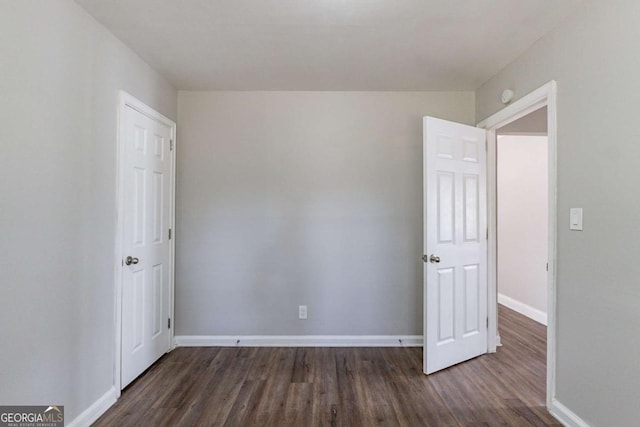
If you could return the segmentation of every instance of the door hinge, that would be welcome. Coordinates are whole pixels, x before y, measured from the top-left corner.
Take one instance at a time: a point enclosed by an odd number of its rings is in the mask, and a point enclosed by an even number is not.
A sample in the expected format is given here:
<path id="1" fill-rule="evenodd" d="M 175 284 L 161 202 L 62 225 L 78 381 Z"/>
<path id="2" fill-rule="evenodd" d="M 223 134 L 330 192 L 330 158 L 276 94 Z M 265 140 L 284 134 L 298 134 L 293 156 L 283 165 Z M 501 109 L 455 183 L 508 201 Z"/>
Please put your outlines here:
<path id="1" fill-rule="evenodd" d="M 173 149 L 173 139 L 170 139 L 170 151 L 174 150 Z"/>
<path id="2" fill-rule="evenodd" d="M 486 321 L 486 327 L 488 330 L 489 324 L 489 319 L 487 316 Z"/>
<path id="3" fill-rule="evenodd" d="M 549 269 L 549 265 L 550 264 L 546 263 L 546 270 L 548 273 Z"/>
<path id="4" fill-rule="evenodd" d="M 168 231 L 168 239 L 171 240 L 172 238 L 172 231 L 171 227 Z"/>
<path id="5" fill-rule="evenodd" d="M 486 240 L 488 240 L 489 235 L 488 231 L 488 227 L 486 230 Z"/>
<path id="6" fill-rule="evenodd" d="M 172 319 L 168 318 L 168 329 L 172 328 L 171 327 L 171 320 Z"/>

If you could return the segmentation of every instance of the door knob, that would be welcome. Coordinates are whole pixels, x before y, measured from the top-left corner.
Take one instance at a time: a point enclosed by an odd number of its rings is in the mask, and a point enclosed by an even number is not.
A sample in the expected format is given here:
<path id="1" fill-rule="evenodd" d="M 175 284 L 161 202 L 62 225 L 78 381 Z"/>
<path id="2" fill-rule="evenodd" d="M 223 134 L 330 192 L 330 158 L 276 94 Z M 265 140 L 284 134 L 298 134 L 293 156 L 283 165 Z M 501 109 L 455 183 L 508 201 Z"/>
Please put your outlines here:
<path id="1" fill-rule="evenodd" d="M 134 265 L 139 263 L 139 259 L 131 256 L 127 256 L 125 260 L 125 264 L 127 265 L 131 265 L 134 264 Z"/>
<path id="2" fill-rule="evenodd" d="M 432 254 L 431 256 L 427 256 L 426 254 L 422 256 L 423 263 L 424 262 L 439 263 L 440 261 L 440 257 L 438 257 Z"/>

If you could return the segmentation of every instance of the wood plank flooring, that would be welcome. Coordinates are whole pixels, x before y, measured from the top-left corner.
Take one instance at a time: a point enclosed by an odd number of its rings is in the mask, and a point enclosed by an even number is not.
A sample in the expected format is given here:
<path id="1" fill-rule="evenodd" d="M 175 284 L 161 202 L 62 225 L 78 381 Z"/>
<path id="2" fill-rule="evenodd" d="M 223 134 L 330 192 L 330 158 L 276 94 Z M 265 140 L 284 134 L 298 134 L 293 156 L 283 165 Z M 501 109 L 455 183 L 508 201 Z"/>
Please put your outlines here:
<path id="1" fill-rule="evenodd" d="M 422 374 L 422 348 L 178 348 L 163 357 L 124 391 L 120 400 L 96 422 L 95 426 L 436 426 L 560 426 L 545 410 L 546 328 L 500 305 L 499 322 L 503 346 L 494 354 L 488 354 L 428 376 Z"/>

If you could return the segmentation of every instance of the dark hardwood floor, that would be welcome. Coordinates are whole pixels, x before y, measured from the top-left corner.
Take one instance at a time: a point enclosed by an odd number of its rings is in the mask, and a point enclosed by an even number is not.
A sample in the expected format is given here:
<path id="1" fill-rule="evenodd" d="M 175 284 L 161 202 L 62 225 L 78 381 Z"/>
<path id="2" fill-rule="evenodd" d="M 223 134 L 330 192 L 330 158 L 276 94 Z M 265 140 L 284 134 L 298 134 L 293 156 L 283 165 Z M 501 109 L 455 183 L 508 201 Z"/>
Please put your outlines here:
<path id="1" fill-rule="evenodd" d="M 503 345 L 496 354 L 488 354 L 428 376 L 422 374 L 422 348 L 178 348 L 163 357 L 125 390 L 118 402 L 93 425 L 98 426 L 322 426 L 367 426 L 378 425 L 413 426 L 560 426 L 545 410 L 546 328 L 510 310 L 499 306 L 500 331 Z"/>

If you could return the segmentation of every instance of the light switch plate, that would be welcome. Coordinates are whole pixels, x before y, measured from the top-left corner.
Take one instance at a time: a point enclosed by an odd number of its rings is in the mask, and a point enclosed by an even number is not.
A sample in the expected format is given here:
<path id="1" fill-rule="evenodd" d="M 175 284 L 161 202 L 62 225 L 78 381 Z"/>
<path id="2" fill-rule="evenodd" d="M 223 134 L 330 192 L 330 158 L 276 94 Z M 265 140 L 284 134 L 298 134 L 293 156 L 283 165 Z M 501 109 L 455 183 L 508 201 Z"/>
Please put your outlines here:
<path id="1" fill-rule="evenodd" d="M 570 230 L 581 231 L 583 230 L 583 208 L 570 208 Z"/>

